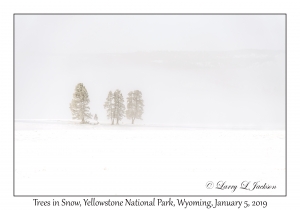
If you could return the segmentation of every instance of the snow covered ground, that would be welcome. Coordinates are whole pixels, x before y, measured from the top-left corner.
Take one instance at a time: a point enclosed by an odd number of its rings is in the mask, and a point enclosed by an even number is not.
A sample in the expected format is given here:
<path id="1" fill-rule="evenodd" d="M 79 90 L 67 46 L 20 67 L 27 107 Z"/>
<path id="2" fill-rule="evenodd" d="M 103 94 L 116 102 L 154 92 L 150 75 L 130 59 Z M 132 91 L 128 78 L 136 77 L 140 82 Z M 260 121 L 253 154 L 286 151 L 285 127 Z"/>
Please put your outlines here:
<path id="1" fill-rule="evenodd" d="M 285 192 L 285 130 L 273 130 L 213 129 L 194 127 L 127 125 L 112 126 L 107 123 L 101 123 L 97 125 L 80 124 L 76 121 L 60 120 L 15 120 L 15 183 L 16 195 L 224 195 L 264 195 L 269 194 L 282 196 Z M 250 185 L 259 180 L 259 184 L 276 185 L 276 189 L 255 189 L 254 191 L 238 189 L 243 181 L 251 181 Z M 233 193 L 231 189 L 215 189 L 218 181 L 226 182 L 222 187 L 234 185 L 239 186 Z M 213 189 L 207 189 L 205 184 L 211 180 L 214 184 Z"/>

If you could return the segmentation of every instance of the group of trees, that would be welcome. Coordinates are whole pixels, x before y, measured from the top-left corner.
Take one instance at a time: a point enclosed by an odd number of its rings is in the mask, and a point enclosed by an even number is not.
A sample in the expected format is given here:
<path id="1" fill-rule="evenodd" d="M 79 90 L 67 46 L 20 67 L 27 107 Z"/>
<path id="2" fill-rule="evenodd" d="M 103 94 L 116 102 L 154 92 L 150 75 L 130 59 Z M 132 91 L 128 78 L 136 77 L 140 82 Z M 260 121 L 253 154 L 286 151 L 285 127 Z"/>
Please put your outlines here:
<path id="1" fill-rule="evenodd" d="M 125 111 L 124 99 L 121 91 L 117 89 L 114 93 L 111 91 L 109 92 L 105 102 L 104 107 L 107 112 L 107 118 L 111 120 L 111 124 L 114 125 L 114 123 L 118 124 L 123 118 L 126 115 L 127 118 L 131 120 L 132 124 L 134 124 L 135 119 L 142 119 L 143 110 L 144 102 L 143 104 L 142 93 L 138 90 L 128 92 L 127 103 L 127 108 Z M 89 120 L 92 116 L 89 111 L 90 109 L 88 105 L 90 101 L 88 93 L 83 83 L 76 84 L 74 95 L 73 93 L 73 98 L 70 104 L 70 109 L 72 113 L 73 119 L 79 119 L 84 124 L 88 118 Z M 94 118 L 98 123 L 98 117 L 96 113 Z"/>
<path id="2" fill-rule="evenodd" d="M 116 124 L 119 124 L 119 122 L 126 114 L 126 117 L 132 121 L 132 124 L 134 124 L 135 119 L 142 119 L 143 109 L 144 104 L 143 103 L 142 94 L 140 90 L 131 91 L 128 93 L 127 102 L 127 109 L 125 113 L 125 110 L 124 99 L 122 94 L 120 90 L 117 89 L 113 94 L 111 90 L 108 94 L 104 107 L 107 111 L 107 118 L 111 120 L 111 124 L 113 125 L 116 119 Z"/>

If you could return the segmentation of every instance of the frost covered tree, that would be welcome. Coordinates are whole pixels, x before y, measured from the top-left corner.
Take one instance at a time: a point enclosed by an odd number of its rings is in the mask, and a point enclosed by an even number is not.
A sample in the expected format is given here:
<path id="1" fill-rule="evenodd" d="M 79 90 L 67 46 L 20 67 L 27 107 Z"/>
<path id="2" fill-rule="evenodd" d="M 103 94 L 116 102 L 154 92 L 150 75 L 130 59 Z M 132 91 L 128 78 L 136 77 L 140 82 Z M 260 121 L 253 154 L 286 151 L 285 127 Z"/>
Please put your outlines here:
<path id="1" fill-rule="evenodd" d="M 124 116 L 125 108 L 124 103 L 124 99 L 120 90 L 117 90 L 113 93 L 110 91 L 106 99 L 106 101 L 104 105 L 104 107 L 107 111 L 107 118 L 111 120 L 111 123 L 113 126 L 116 119 L 116 124 L 119 124 L 119 122 Z"/>
<path id="2" fill-rule="evenodd" d="M 114 96 L 112 92 L 110 91 L 108 94 L 108 95 L 106 99 L 106 103 L 105 101 L 104 107 L 107 111 L 107 118 L 110 119 L 112 124 L 113 124 L 114 120 Z"/>
<path id="3" fill-rule="evenodd" d="M 122 94 L 120 90 L 117 89 L 114 93 L 113 96 L 114 106 L 113 116 L 115 120 L 116 118 L 116 124 L 119 124 L 119 122 L 124 116 L 125 110 L 124 99 Z M 113 123 L 111 124 L 114 124 L 114 120 Z"/>
<path id="4" fill-rule="evenodd" d="M 70 104 L 70 109 L 72 113 L 73 119 L 77 119 L 81 120 L 81 123 L 85 123 L 86 121 L 86 119 L 90 119 L 92 116 L 89 111 L 90 109 L 88 105 L 89 103 L 90 102 L 88 93 L 83 83 L 80 83 L 76 85 L 74 95 L 73 93 L 73 98 Z"/>
<path id="5" fill-rule="evenodd" d="M 127 118 L 132 120 L 132 124 L 134 124 L 135 119 L 140 119 L 142 120 L 143 109 L 144 103 L 142 98 L 142 94 L 141 91 L 137 90 L 136 90 L 128 93 L 127 101 L 127 105 L 126 116 Z"/>

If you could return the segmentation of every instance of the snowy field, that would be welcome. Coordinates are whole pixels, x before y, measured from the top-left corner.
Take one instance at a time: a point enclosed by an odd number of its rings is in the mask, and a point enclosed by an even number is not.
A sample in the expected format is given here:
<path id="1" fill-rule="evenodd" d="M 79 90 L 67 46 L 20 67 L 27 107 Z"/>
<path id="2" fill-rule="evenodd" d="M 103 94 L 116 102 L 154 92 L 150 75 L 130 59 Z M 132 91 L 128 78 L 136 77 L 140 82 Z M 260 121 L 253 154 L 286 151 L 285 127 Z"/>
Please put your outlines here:
<path id="1" fill-rule="evenodd" d="M 285 187 L 285 130 L 247 130 L 213 129 L 194 127 L 127 125 L 112 126 L 107 123 L 101 123 L 97 125 L 80 124 L 76 121 L 58 120 L 15 120 L 15 173 L 16 195 L 220 195 L 224 194 L 233 195 L 255 195 L 262 194 L 283 195 Z M 257 189 L 252 191 L 237 189 L 233 192 L 228 189 L 207 189 L 205 184 L 209 181 L 216 183 L 220 181 L 226 181 L 226 185 L 236 185 L 240 187 L 241 183 L 246 180 L 253 182 L 257 181 L 261 184 L 277 185 L 275 190 Z"/>

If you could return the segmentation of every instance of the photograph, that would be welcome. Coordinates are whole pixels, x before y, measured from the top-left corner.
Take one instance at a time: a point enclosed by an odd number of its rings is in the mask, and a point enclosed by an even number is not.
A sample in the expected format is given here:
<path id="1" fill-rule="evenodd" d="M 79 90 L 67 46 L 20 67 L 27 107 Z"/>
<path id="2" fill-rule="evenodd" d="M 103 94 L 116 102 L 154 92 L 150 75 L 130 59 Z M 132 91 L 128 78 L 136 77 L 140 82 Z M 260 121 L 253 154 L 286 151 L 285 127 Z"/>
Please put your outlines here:
<path id="1" fill-rule="evenodd" d="M 287 149 L 286 118 L 286 70 L 286 14 L 157 14 L 145 13 L 63 14 L 15 13 L 13 18 L 14 46 L 14 196 L 184 196 L 286 196 L 287 188 L 286 153 Z"/>

